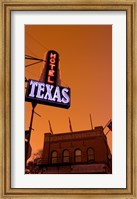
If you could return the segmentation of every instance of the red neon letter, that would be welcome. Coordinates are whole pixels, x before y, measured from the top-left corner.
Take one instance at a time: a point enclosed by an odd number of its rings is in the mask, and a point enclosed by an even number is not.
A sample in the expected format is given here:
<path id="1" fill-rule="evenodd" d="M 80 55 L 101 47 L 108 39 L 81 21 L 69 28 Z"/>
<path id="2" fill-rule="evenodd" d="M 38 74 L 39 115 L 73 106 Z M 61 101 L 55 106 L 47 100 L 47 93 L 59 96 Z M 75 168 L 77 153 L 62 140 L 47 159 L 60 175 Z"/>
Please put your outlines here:
<path id="1" fill-rule="evenodd" d="M 50 79 L 50 77 L 52 76 L 48 76 L 48 83 L 53 83 L 55 82 Z"/>

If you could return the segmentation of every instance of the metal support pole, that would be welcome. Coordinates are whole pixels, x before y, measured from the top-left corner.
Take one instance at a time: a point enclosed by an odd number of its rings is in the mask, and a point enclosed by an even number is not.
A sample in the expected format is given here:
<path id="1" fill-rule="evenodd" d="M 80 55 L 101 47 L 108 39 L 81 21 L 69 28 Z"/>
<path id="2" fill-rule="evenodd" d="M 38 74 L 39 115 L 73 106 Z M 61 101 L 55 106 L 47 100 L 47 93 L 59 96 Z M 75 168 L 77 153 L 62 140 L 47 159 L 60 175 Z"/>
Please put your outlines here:
<path id="1" fill-rule="evenodd" d="M 93 130 L 93 126 L 91 114 L 90 115 L 90 120 L 91 126 L 91 130 Z"/>
<path id="2" fill-rule="evenodd" d="M 30 124 L 29 129 L 29 133 L 28 140 L 26 144 L 25 158 L 25 167 L 26 165 L 28 156 L 29 148 L 30 141 L 32 126 L 34 114 L 34 110 L 36 106 L 36 103 L 32 103 L 32 110 Z"/>
<path id="3" fill-rule="evenodd" d="M 103 130 L 105 129 L 111 120 L 111 118 L 104 127 Z"/>
<path id="4" fill-rule="evenodd" d="M 110 131 L 110 129 L 109 129 L 106 134 L 107 135 Z"/>

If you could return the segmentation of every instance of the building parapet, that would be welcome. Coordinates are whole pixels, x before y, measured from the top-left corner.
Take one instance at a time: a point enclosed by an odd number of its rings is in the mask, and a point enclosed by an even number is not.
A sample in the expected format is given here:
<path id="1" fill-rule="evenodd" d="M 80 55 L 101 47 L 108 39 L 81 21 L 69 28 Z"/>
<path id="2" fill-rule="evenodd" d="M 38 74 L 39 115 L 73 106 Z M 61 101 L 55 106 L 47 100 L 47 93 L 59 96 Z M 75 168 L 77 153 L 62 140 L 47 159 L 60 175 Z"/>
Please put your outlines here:
<path id="1" fill-rule="evenodd" d="M 45 141 L 48 142 L 60 141 L 64 140 L 63 141 L 67 140 L 78 139 L 88 138 L 101 136 L 104 135 L 103 128 L 102 126 L 98 126 L 100 127 L 95 127 L 95 129 L 91 130 L 87 130 L 83 132 L 84 131 L 71 132 L 67 133 L 53 134 L 49 133 L 45 133 Z"/>

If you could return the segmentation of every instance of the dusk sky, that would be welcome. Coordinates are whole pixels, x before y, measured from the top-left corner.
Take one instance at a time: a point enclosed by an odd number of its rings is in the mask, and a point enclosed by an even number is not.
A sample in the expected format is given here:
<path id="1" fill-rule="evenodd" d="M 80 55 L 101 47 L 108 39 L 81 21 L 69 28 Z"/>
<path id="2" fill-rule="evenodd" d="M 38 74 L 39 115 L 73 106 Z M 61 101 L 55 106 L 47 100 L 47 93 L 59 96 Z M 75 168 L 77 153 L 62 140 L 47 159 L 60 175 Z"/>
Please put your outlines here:
<path id="1" fill-rule="evenodd" d="M 31 134 L 31 145 L 34 152 L 43 148 L 44 137 L 44 133 L 50 132 L 48 121 L 49 119 L 54 134 L 59 133 L 70 132 L 69 125 L 69 116 L 71 120 L 73 131 L 89 130 L 91 127 L 89 114 L 91 114 L 94 127 L 99 126 L 105 126 L 108 121 L 112 118 L 112 25 L 25 25 L 25 54 L 42 59 L 44 59 L 44 54 L 50 50 L 54 50 L 58 52 L 60 61 L 61 85 L 63 86 L 70 87 L 71 91 L 71 105 L 69 109 L 58 108 L 45 105 L 37 104 L 35 110 L 41 117 L 35 114 L 33 122 L 33 130 Z M 26 67 L 25 68 L 25 75 L 27 79 L 39 80 L 43 68 L 43 64 L 41 61 L 40 63 Z M 30 102 L 25 102 L 25 130 L 29 129 L 32 106 Z M 107 134 L 108 142 L 111 150 L 112 148 L 112 131 Z M 25 60 L 25 65 L 27 65 L 37 61 L 35 60 Z M 106 127 L 105 133 L 109 130 Z"/>

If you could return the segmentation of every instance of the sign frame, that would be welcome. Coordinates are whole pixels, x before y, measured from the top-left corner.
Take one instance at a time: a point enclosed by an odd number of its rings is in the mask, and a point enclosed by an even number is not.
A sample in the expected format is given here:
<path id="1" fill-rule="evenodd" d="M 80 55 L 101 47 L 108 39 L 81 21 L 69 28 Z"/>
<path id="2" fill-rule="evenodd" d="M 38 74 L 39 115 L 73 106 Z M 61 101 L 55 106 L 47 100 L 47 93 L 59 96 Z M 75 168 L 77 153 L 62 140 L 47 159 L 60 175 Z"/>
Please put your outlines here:
<path id="1" fill-rule="evenodd" d="M 14 198 L 17 196 L 20 198 L 30 198 L 30 196 L 34 196 L 37 198 L 42 198 L 43 196 L 51 198 L 51 197 L 60 198 L 60 196 L 66 198 L 71 198 L 69 197 L 78 198 L 81 194 L 83 198 L 89 197 L 96 198 L 97 196 L 101 198 L 111 197 L 116 198 L 136 198 L 137 194 L 136 183 L 137 173 L 135 172 L 135 168 L 137 165 L 136 157 L 137 155 L 137 147 L 135 147 L 135 141 L 137 141 L 137 138 L 135 134 L 137 126 L 136 123 L 137 119 L 135 113 L 136 104 L 135 100 L 136 96 L 135 85 L 137 77 L 136 76 L 136 70 L 135 66 L 136 62 L 135 54 L 137 47 L 137 42 L 135 42 L 135 30 L 137 30 L 137 22 L 134 20 L 137 19 L 137 14 L 135 10 L 137 7 L 135 1 L 130 2 L 126 2 L 122 0 L 118 2 L 112 1 L 108 1 L 101 3 L 98 1 L 91 2 L 87 1 L 81 1 L 59 2 L 56 0 L 52 1 L 52 2 L 40 0 L 41 1 L 29 1 L 25 0 L 21 2 L 18 0 L 10 2 L 5 2 L 2 0 L 1 5 L 1 9 L 2 17 L 0 31 L 2 33 L 0 46 L 1 56 L 1 96 L 1 114 L 0 155 L 0 165 L 1 169 L 0 176 L 3 181 L 1 189 L 1 198 Z M 11 11 L 21 10 L 25 11 L 30 10 L 39 10 L 37 11 L 50 10 L 54 11 L 57 10 L 77 10 L 112 11 L 122 11 L 122 10 L 127 12 L 127 67 L 128 71 L 127 76 L 127 130 L 128 134 L 127 145 L 127 187 L 124 189 L 12 189 L 10 185 L 10 180 L 11 172 L 10 168 L 11 164 L 10 154 L 11 146 L 10 142 L 11 140 L 10 134 L 11 128 L 10 129 L 11 111 L 10 106 L 11 106 L 10 71 L 11 71 L 10 64 L 10 23 Z"/>

